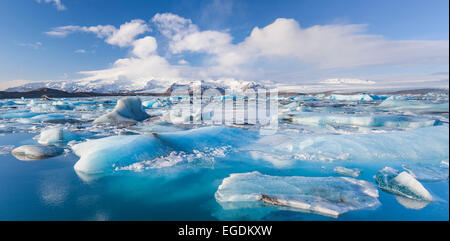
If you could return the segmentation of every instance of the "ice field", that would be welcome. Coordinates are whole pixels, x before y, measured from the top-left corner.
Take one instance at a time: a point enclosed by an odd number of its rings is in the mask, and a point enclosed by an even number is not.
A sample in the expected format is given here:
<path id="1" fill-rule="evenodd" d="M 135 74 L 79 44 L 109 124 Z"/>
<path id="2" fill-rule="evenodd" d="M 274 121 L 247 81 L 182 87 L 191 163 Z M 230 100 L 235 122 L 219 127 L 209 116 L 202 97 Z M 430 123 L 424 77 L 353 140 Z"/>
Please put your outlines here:
<path id="1" fill-rule="evenodd" d="M 265 126 L 252 111 L 263 107 L 253 105 L 252 98 L 235 95 L 201 97 L 204 105 L 202 110 L 192 107 L 193 99 L 187 96 L 94 97 L 90 98 L 26 99 L 0 100 L 0 220 L 449 220 L 449 107 L 448 90 L 418 94 L 375 95 L 371 94 L 319 94 L 287 96 L 279 95 L 275 101 L 276 111 L 266 122 L 276 122 L 276 131 L 262 132 Z"/>

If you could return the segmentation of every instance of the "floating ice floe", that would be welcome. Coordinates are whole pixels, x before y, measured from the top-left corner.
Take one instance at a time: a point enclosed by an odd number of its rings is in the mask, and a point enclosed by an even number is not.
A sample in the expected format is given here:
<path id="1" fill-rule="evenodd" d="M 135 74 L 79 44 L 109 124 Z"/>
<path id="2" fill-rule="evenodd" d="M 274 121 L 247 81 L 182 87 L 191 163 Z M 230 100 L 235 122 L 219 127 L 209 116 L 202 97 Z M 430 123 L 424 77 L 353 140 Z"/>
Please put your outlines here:
<path id="1" fill-rule="evenodd" d="M 350 211 L 376 207 L 380 204 L 378 200 L 378 192 L 375 186 L 368 182 L 347 177 L 312 177 L 290 176 L 274 176 L 264 175 L 258 172 L 232 174 L 223 180 L 215 194 L 216 200 L 225 208 L 238 208 L 240 205 L 226 205 L 229 203 L 247 203 L 252 202 L 257 205 L 263 203 L 271 204 L 277 206 L 294 208 L 298 211 L 303 212 L 311 212 L 327 216 L 337 217 L 342 214 Z"/>
<path id="2" fill-rule="evenodd" d="M 348 125 L 366 127 L 387 127 L 410 128 L 417 128 L 436 125 L 438 122 L 432 119 L 418 118 L 404 116 L 386 115 L 355 115 L 345 114 L 323 113 L 302 112 L 289 117 L 284 118 L 299 124 L 310 125 Z"/>
<path id="3" fill-rule="evenodd" d="M 418 180 L 423 181 L 443 181 L 448 179 L 449 175 L 449 168 L 448 163 L 443 162 L 440 164 L 432 164 L 426 163 L 408 164 L 402 166 L 402 167 Z"/>
<path id="4" fill-rule="evenodd" d="M 433 199 L 432 195 L 428 191 L 425 187 L 411 175 L 407 172 L 403 172 L 399 173 L 396 169 L 390 167 L 386 167 L 376 172 L 375 179 L 379 187 L 384 190 L 393 194 L 413 199 L 427 201 L 432 201 Z"/>
<path id="5" fill-rule="evenodd" d="M 378 105 L 380 107 L 386 109 L 392 110 L 403 111 L 413 111 L 426 113 L 441 112 L 449 112 L 449 103 L 425 103 L 419 100 L 409 100 L 402 97 L 395 96 L 391 96 Z"/>
<path id="6" fill-rule="evenodd" d="M 362 93 L 360 94 L 350 95 L 336 94 L 332 94 L 329 96 L 324 98 L 327 98 L 325 99 L 344 101 L 373 101 L 374 99 L 371 95 Z"/>
<path id="7" fill-rule="evenodd" d="M 449 158 L 449 151 L 448 147 L 449 143 L 448 126 L 443 125 L 439 126 L 427 127 L 411 130 L 382 133 L 354 134 L 350 137 L 347 135 L 323 134 L 302 134 L 288 135 L 280 134 L 262 137 L 254 143 L 244 147 L 245 150 L 258 151 L 266 153 L 275 156 L 284 156 L 291 155 L 289 159 L 293 162 L 297 160 L 324 161 L 336 161 L 340 160 L 357 161 L 367 161 L 371 162 L 378 161 L 426 161 L 429 163 L 435 163 Z"/>
<path id="8" fill-rule="evenodd" d="M 137 121 L 141 121 L 151 117 L 143 110 L 140 98 L 138 97 L 126 97 L 120 99 L 112 112 L 105 114 L 94 120 L 94 124 L 111 124 L 132 123 L 136 123 Z"/>
<path id="9" fill-rule="evenodd" d="M 237 146 L 247 144 L 249 139 L 256 134 L 251 132 L 233 128 L 214 126 L 170 133 L 163 133 L 143 135 L 114 136 L 88 141 L 74 145 L 72 149 L 76 155 L 80 157 L 79 161 L 75 164 L 74 169 L 85 174 L 89 174 L 108 173 L 120 168 L 144 161 L 153 160 L 160 157 L 169 155 L 173 151 L 189 153 L 194 153 L 195 150 L 200 151 L 210 148 L 217 148 L 225 146 Z"/>
<path id="10" fill-rule="evenodd" d="M 352 169 L 339 166 L 338 166 L 333 169 L 336 173 L 341 175 L 350 176 L 356 178 L 361 174 L 362 170 L 357 168 Z"/>
<path id="11" fill-rule="evenodd" d="M 15 157 L 20 160 L 27 161 L 37 160 L 44 159 L 60 155 L 64 152 L 64 149 L 59 147 L 53 146 L 30 145 L 29 145 L 25 145 L 14 149 L 10 153 Z"/>

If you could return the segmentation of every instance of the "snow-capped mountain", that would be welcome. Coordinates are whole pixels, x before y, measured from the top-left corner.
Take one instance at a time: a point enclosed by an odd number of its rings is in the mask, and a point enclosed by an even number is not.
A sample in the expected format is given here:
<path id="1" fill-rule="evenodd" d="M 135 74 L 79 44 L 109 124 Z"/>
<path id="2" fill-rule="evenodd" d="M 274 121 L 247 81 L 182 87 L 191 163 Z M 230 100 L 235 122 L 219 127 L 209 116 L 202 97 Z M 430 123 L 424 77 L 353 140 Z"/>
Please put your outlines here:
<path id="1" fill-rule="evenodd" d="M 226 90 L 230 90 L 245 91 L 249 89 L 255 90 L 259 88 L 265 88 L 264 85 L 251 81 L 247 81 L 231 79 L 221 79 L 223 80 L 179 81 L 166 81 L 154 80 L 142 81 L 116 80 L 69 80 L 59 81 L 37 82 L 28 83 L 23 85 L 6 89 L 5 91 L 14 92 L 21 92 L 28 91 L 40 88 L 48 88 L 66 91 L 67 92 L 85 92 L 108 93 L 125 93 L 129 92 L 138 93 L 171 93 L 175 90 L 182 90 L 188 88 L 189 91 L 194 91 L 199 89 L 200 87 L 202 92 L 208 89 L 215 89 L 222 93 Z"/>

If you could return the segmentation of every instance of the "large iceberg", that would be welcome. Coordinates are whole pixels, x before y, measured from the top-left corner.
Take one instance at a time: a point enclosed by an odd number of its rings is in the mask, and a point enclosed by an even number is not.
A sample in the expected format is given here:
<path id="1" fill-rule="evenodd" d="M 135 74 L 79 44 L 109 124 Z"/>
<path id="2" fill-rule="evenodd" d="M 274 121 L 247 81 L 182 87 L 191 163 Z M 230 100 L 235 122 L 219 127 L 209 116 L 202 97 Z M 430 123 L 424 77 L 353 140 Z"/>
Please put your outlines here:
<path id="1" fill-rule="evenodd" d="M 144 120 L 150 117 L 143 109 L 140 98 L 138 97 L 126 97 L 120 99 L 112 112 L 105 114 L 94 120 L 94 124 L 114 124 L 133 123 Z"/>
<path id="2" fill-rule="evenodd" d="M 80 157 L 79 161 L 74 166 L 75 170 L 86 174 L 107 173 L 139 162 L 153 160 L 159 157 L 168 155 L 173 151 L 189 153 L 196 151 L 201 151 L 210 148 L 216 148 L 224 146 L 236 147 L 247 143 L 246 140 L 253 139 L 256 134 L 250 131 L 246 131 L 234 128 L 219 126 L 213 126 L 183 131 L 168 133 L 158 133 L 142 135 L 114 136 L 93 140 L 77 144 L 72 147 L 75 154 Z"/>
<path id="3" fill-rule="evenodd" d="M 413 176 L 406 172 L 399 173 L 397 170 L 390 167 L 386 167 L 376 173 L 375 179 L 381 189 L 391 193 L 413 199 L 427 201 L 432 201 L 433 199 L 432 195 L 426 190 L 420 182 L 416 180 Z"/>
<path id="4" fill-rule="evenodd" d="M 312 177 L 290 176 L 274 176 L 264 175 L 258 172 L 232 174 L 223 180 L 215 194 L 216 200 L 225 207 L 232 207 L 226 203 L 245 202 L 265 203 L 277 206 L 291 207 L 301 212 L 311 212 L 328 216 L 336 217 L 349 211 L 375 207 L 379 205 L 378 196 L 378 191 L 374 185 L 366 181 L 345 177 Z"/>

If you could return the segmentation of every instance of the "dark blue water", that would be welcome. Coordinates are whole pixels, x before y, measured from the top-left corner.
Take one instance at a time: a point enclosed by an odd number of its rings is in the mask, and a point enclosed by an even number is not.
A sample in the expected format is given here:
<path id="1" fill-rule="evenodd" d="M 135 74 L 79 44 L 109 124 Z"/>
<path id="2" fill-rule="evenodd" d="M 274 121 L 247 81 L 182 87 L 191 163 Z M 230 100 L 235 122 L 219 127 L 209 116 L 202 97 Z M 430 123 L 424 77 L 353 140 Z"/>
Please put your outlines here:
<path id="1" fill-rule="evenodd" d="M 332 168 L 337 165 L 360 168 L 364 170 L 360 178 L 374 183 L 373 176 L 376 171 L 387 165 L 399 168 L 402 163 L 334 163 L 307 162 L 299 163 L 295 168 L 283 169 L 276 169 L 262 163 L 246 160 L 244 155 L 230 155 L 223 159 L 217 159 L 213 166 L 184 165 L 141 172 L 121 171 L 114 175 L 87 181 L 79 177 L 72 168 L 78 158 L 73 153 L 43 160 L 28 162 L 18 160 L 9 154 L 0 156 L 0 220 L 449 220 L 449 181 L 437 182 L 423 182 L 423 184 L 437 199 L 419 210 L 409 209 L 400 204 L 393 195 L 380 190 L 380 201 L 382 205 L 373 210 L 354 211 L 341 215 L 337 219 L 314 214 L 295 212 L 267 206 L 236 210 L 225 210 L 214 200 L 214 194 L 223 179 L 231 173 L 252 171 L 256 170 L 264 174 L 286 176 L 290 175 L 309 176 L 336 176 Z M 34 143 L 32 137 L 36 134 L 8 134 L 0 137 L 0 145 L 20 145 Z"/>

